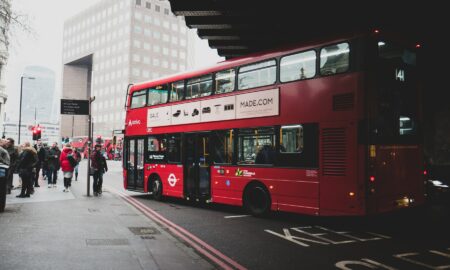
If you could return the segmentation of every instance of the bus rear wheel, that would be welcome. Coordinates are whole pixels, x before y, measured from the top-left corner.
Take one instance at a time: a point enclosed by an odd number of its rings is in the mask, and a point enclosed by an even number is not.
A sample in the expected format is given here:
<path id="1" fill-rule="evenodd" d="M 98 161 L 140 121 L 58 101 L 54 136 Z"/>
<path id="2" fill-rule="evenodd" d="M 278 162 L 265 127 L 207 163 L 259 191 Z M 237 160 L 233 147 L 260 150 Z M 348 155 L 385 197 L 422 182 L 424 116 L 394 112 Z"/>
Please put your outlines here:
<path id="1" fill-rule="evenodd" d="M 247 211 L 252 215 L 258 217 L 266 215 L 270 210 L 271 203 L 270 194 L 264 186 L 260 184 L 251 184 L 246 190 L 244 194 L 244 206 Z"/>
<path id="2" fill-rule="evenodd" d="M 159 177 L 155 176 L 151 182 L 151 189 L 153 197 L 153 199 L 157 201 L 161 201 L 163 196 L 162 190 L 163 186 L 162 187 L 162 182 Z"/>

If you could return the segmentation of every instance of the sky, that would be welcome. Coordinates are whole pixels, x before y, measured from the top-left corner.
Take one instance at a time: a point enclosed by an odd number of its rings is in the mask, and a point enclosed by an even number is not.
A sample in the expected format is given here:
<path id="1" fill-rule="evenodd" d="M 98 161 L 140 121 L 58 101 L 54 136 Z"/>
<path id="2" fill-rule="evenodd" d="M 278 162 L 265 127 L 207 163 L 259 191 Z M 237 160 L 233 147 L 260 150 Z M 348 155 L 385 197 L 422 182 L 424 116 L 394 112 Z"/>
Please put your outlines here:
<path id="1" fill-rule="evenodd" d="M 5 83 L 7 91 L 8 99 L 6 103 L 6 119 L 18 119 L 19 98 L 20 88 L 20 79 L 26 66 L 35 65 L 47 67 L 55 72 L 56 81 L 55 88 L 57 92 L 61 91 L 62 48 L 62 37 L 64 20 L 95 4 L 98 0 L 11 0 L 12 7 L 16 12 L 27 15 L 29 23 L 32 29 L 32 33 L 14 30 L 10 35 L 9 57 L 7 66 Z M 217 54 L 216 50 L 211 50 L 208 46 L 207 41 L 201 40 L 195 34 L 194 47 L 196 57 L 193 68 L 210 65 L 222 60 Z"/>

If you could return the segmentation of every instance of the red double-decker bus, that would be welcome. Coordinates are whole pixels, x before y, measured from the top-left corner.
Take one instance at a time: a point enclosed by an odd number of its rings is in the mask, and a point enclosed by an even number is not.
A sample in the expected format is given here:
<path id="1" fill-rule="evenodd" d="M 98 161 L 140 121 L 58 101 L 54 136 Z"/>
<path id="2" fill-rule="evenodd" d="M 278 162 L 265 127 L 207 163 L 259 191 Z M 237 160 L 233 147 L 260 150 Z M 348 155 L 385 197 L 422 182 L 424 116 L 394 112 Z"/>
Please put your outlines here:
<path id="1" fill-rule="evenodd" d="M 124 161 L 124 185 L 126 189 L 152 193 L 154 199 L 170 196 L 246 207 L 252 215 L 261 215 L 271 210 L 318 215 L 363 215 L 385 212 L 424 203 L 423 157 L 421 135 L 420 95 L 415 44 L 377 32 L 347 36 L 307 43 L 221 62 L 212 67 L 134 85 L 129 89 L 125 128 Z"/>

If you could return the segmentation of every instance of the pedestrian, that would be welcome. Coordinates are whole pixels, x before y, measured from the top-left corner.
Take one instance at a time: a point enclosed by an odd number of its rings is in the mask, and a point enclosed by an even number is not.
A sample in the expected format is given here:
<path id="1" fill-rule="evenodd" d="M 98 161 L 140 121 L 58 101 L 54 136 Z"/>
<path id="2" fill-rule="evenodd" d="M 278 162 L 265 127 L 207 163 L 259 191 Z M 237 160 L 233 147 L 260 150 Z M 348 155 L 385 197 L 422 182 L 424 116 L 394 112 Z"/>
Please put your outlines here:
<path id="1" fill-rule="evenodd" d="M 75 177 L 75 181 L 77 181 L 78 175 L 78 171 L 79 163 L 81 160 L 81 155 L 77 148 L 74 148 L 73 151 L 73 155 L 76 161 L 77 161 L 77 165 L 74 168 Z"/>
<path id="2" fill-rule="evenodd" d="M 44 180 L 47 180 L 48 170 L 48 160 L 49 152 L 50 148 L 49 148 L 47 143 L 43 143 L 44 159 L 42 162 L 42 176 Z M 39 152 L 38 155 L 39 157 Z"/>
<path id="3" fill-rule="evenodd" d="M 6 149 L 8 151 L 10 158 L 10 164 L 8 172 L 7 181 L 7 194 L 11 194 L 11 190 L 14 188 L 13 183 L 13 178 L 14 174 L 17 170 L 17 161 L 19 156 L 19 152 L 17 147 L 14 145 L 15 143 L 14 139 L 10 138 L 7 138 Z"/>
<path id="4" fill-rule="evenodd" d="M 57 145 L 56 141 L 49 150 L 48 156 L 48 168 L 47 172 L 48 186 L 49 188 L 53 187 L 56 188 L 57 186 L 57 179 L 58 171 L 60 167 L 60 152 L 57 146 Z"/>
<path id="5" fill-rule="evenodd" d="M 44 149 L 41 141 L 39 139 L 37 143 L 35 146 L 38 156 L 38 161 L 36 164 L 35 168 L 34 183 L 34 187 L 40 187 L 39 182 L 39 174 L 44 162 L 45 158 L 45 149 Z"/>
<path id="6" fill-rule="evenodd" d="M 97 196 L 102 194 L 103 175 L 108 169 L 106 160 L 104 156 L 102 155 L 101 150 L 101 146 L 100 144 L 96 144 L 93 152 L 91 155 L 91 169 L 93 172 L 93 179 L 94 177 L 93 186 L 94 196 Z"/>
<path id="7" fill-rule="evenodd" d="M 6 147 L 7 142 L 3 139 L 0 139 L 0 192 L 0 212 L 3 212 L 6 204 L 7 184 L 7 175 L 10 163 L 10 159 L 9 155 L 7 151 L 4 147 Z"/>
<path id="8" fill-rule="evenodd" d="M 20 176 L 22 180 L 22 186 L 21 193 L 17 197 L 19 198 L 30 197 L 33 191 L 32 181 L 33 175 L 33 170 L 36 165 L 38 161 L 37 153 L 34 147 L 31 147 L 31 144 L 29 142 L 25 142 L 22 147 L 22 151 L 19 156 L 17 164 L 18 171 Z"/>
<path id="9" fill-rule="evenodd" d="M 63 149 L 63 150 L 60 156 L 60 161 L 61 167 L 64 177 L 64 188 L 63 192 L 69 192 L 69 187 L 71 186 L 71 182 L 73 175 L 74 168 L 70 160 L 68 159 L 74 159 L 73 155 L 73 151 L 71 147 L 70 143 L 67 143 Z"/>

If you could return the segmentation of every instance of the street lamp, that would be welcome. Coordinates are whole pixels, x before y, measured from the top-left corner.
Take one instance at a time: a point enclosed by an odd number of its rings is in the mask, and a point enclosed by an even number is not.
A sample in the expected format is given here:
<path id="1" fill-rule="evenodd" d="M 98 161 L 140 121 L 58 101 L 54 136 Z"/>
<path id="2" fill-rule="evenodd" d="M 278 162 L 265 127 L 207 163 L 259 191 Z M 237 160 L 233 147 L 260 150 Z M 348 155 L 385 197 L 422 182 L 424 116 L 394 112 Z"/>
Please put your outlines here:
<path id="1" fill-rule="evenodd" d="M 22 76 L 21 77 L 20 93 L 20 97 L 19 114 L 19 119 L 18 136 L 18 143 L 20 146 L 20 142 L 21 124 L 21 117 L 22 99 L 22 94 L 23 80 L 24 78 L 32 80 L 36 79 L 34 77 Z"/>

